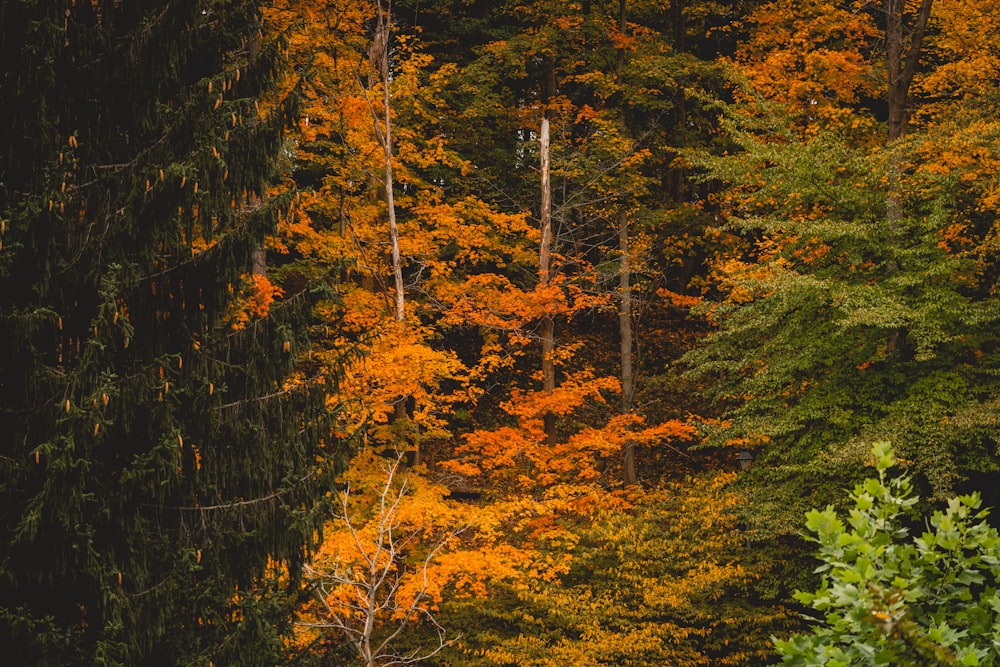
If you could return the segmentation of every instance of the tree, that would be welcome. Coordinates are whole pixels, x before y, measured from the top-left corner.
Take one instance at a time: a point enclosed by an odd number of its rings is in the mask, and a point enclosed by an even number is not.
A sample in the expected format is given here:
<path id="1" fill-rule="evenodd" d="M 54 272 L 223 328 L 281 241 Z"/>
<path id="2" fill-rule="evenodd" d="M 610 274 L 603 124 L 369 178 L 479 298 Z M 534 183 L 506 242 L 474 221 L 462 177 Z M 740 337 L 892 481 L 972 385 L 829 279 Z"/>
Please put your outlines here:
<path id="1" fill-rule="evenodd" d="M 929 517 L 927 529 L 917 537 L 911 534 L 912 522 L 907 516 L 919 499 L 908 476 L 888 477 L 889 470 L 896 462 L 891 446 L 881 442 L 873 448 L 878 478 L 869 478 L 854 488 L 846 524 L 832 506 L 806 514 L 806 525 L 819 545 L 821 584 L 815 592 L 798 592 L 795 598 L 820 613 L 811 632 L 775 642 L 784 665 L 994 665 L 1000 663 L 1000 651 L 997 647 L 1000 623 L 1000 534 L 987 523 L 979 493 L 954 497 Z"/>
<path id="2" fill-rule="evenodd" d="M 969 475 L 994 469 L 993 438 L 983 419 L 999 388 L 992 379 L 992 342 L 997 303 L 991 288 L 994 262 L 983 253 L 993 223 L 980 216 L 994 201 L 987 185 L 996 169 L 991 160 L 967 159 L 969 155 L 991 155 L 997 146 L 992 121 L 981 116 L 987 96 L 950 100 L 948 117 L 942 116 L 942 101 L 933 104 L 933 115 L 913 110 L 916 121 L 900 143 L 885 147 L 884 128 L 839 113 L 803 132 L 799 105 L 780 96 L 778 101 L 760 98 L 730 110 L 725 130 L 733 142 L 728 156 L 707 158 L 712 179 L 727 185 L 717 200 L 727 229 L 743 234 L 749 253 L 717 263 L 715 271 L 720 298 L 703 310 L 720 327 L 690 359 L 694 374 L 708 381 L 706 394 L 720 401 L 725 421 L 706 428 L 712 443 L 759 447 L 764 466 L 756 466 L 745 478 L 760 490 L 756 516 L 773 531 L 793 535 L 795 520 L 789 509 L 803 502 L 806 475 L 813 504 L 840 493 L 830 482 L 831 465 L 847 476 L 858 475 L 866 441 L 886 439 L 896 442 L 930 483 L 936 498 L 950 496 Z M 886 208 L 886 191 L 891 191 L 897 204 Z M 956 42 L 936 34 L 933 44 Z"/>
<path id="3" fill-rule="evenodd" d="M 755 606 L 748 589 L 753 575 L 739 561 L 743 540 L 731 510 L 740 499 L 729 486 L 734 474 L 721 472 L 634 494 L 635 487 L 611 493 L 585 484 L 563 485 L 534 500 L 511 500 L 501 530 L 520 539 L 522 555 L 513 572 L 499 572 L 488 581 L 490 594 L 483 599 L 454 599 L 442 607 L 442 615 L 467 628 L 461 639 L 445 654 L 452 664 L 481 665 L 514 664 L 536 667 L 571 664 L 589 667 L 659 665 L 760 665 L 770 656 L 766 633 L 786 627 L 790 617 L 788 608 Z"/>
<path id="4" fill-rule="evenodd" d="M 985 250 L 995 218 L 991 213 L 995 142 L 994 121 L 983 115 L 993 94 L 960 83 L 968 69 L 968 21 L 976 14 L 961 3 L 936 3 L 922 47 L 930 54 L 910 85 L 908 131 L 887 145 L 885 77 L 879 74 L 882 60 L 866 57 L 882 13 L 844 15 L 846 3 L 803 2 L 795 14 L 767 4 L 755 16 L 759 28 L 746 48 L 774 40 L 767 57 L 746 61 L 750 84 L 737 92 L 738 104 L 727 108 L 722 127 L 731 144 L 702 163 L 718 191 L 705 204 L 716 209 L 721 231 L 740 234 L 743 252 L 718 257 L 700 311 L 716 329 L 687 359 L 691 373 L 718 407 L 720 420 L 703 423 L 706 444 L 754 449 L 758 461 L 740 480 L 749 495 L 744 516 L 758 551 L 786 569 L 767 586 L 783 598 L 782 587 L 809 588 L 813 583 L 807 548 L 798 537 L 799 518 L 806 508 L 840 500 L 843 484 L 861 480 L 868 442 L 894 441 L 932 498 L 941 501 L 996 470 L 996 422 L 989 415 L 1000 388 L 993 379 L 996 360 L 992 355 L 997 309 L 994 260 Z M 786 58 L 788 76 L 784 85 L 775 65 Z M 930 82 L 949 83 L 934 91 Z"/>
<path id="5" fill-rule="evenodd" d="M 394 316 L 397 321 L 405 320 L 404 288 L 394 194 L 392 113 L 390 88 L 392 67 L 391 62 L 392 50 L 391 46 L 392 30 L 392 1 L 388 0 L 384 8 L 380 0 L 376 2 L 377 10 L 377 22 L 369 55 L 373 70 L 377 73 L 382 86 L 382 97 L 381 120 L 373 105 L 372 110 L 375 132 L 384 154 L 384 183 L 389 229 L 391 260 L 394 279 Z"/>
<path id="6" fill-rule="evenodd" d="M 18 664 L 272 664 L 290 625 L 281 602 L 282 588 L 293 585 L 316 526 L 312 512 L 340 452 L 327 421 L 328 378 L 289 374 L 308 343 L 311 293 L 290 292 L 283 301 L 255 299 L 254 258 L 287 202 L 267 198 L 295 97 L 274 97 L 279 44 L 260 32 L 259 2 L 5 2 L 0 3 L 0 82 L 7 93 L 0 103 L 0 233 L 0 430 L 0 640 L 6 659 Z"/>
<path id="7" fill-rule="evenodd" d="M 380 459 L 367 452 L 357 457 L 350 478 L 358 478 L 360 488 L 352 488 L 349 478 L 339 495 L 339 505 L 321 550 L 304 570 L 315 595 L 315 602 L 306 609 L 298 623 L 308 631 L 333 632 L 348 643 L 365 667 L 411 666 L 432 657 L 456 641 L 435 619 L 433 611 L 443 582 L 433 581 L 432 566 L 442 550 L 446 550 L 464 528 L 448 524 L 456 518 L 453 511 L 444 513 L 450 516 L 428 516 L 419 503 L 440 504 L 439 490 L 404 469 L 405 452 L 397 452 L 394 459 Z M 409 635 L 417 648 L 403 650 L 398 646 Z M 428 627 L 435 638 L 430 647 L 423 640 Z"/>

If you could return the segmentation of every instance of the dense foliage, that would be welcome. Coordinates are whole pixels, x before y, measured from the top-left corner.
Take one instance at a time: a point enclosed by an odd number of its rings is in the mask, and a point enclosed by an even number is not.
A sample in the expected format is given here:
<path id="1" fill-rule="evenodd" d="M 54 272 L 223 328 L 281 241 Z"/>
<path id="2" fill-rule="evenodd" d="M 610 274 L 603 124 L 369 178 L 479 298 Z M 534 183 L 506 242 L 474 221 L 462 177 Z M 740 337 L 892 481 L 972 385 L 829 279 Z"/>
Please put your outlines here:
<path id="1" fill-rule="evenodd" d="M 995 665 L 1000 656 L 997 646 L 1000 608 L 1000 534 L 988 524 L 978 493 L 949 498 L 946 509 L 935 511 L 918 537 L 912 531 L 909 514 L 918 500 L 909 478 L 887 476 L 896 459 L 888 443 L 878 443 L 874 450 L 879 478 L 869 478 L 855 488 L 850 497 L 853 506 L 844 522 L 832 507 L 808 512 L 806 524 L 820 548 L 822 582 L 816 593 L 800 592 L 795 597 L 823 615 L 815 620 L 814 632 L 776 642 L 785 665 L 827 665 L 834 667 L 853 665 Z"/>
<path id="2" fill-rule="evenodd" d="M 2 66 L 0 198 L 0 411 L 3 519 L 0 583 L 4 636 L 38 662 L 63 663 L 391 664 L 762 665 L 775 660 L 769 640 L 805 628 L 790 592 L 818 585 L 800 518 L 809 507 L 846 503 L 845 488 L 865 477 L 872 441 L 892 441 L 927 502 L 997 485 L 997 448 L 1000 126 L 993 116 L 1000 70 L 1000 13 L 975 0 L 581 0 L 312 0 L 41 3 L 0 1 Z M 349 469 L 339 466 L 345 440 L 358 446 Z"/>
<path id="3" fill-rule="evenodd" d="M 324 466 L 315 459 L 330 443 L 324 386 L 311 382 L 287 383 L 296 358 L 307 345 L 308 299 L 290 296 L 266 318 L 253 304 L 256 291 L 250 277 L 265 234 L 274 228 L 281 202 L 267 198 L 292 101 L 270 97 L 277 68 L 277 43 L 262 36 L 257 2 L 14 2 L 0 2 L 0 118 L 0 432 L 0 641 L 6 662 L 23 665 L 172 664 L 272 664 L 288 614 L 276 601 L 277 585 L 264 579 L 286 563 L 293 573 L 301 564 L 316 525 L 309 511 L 322 496 Z"/>

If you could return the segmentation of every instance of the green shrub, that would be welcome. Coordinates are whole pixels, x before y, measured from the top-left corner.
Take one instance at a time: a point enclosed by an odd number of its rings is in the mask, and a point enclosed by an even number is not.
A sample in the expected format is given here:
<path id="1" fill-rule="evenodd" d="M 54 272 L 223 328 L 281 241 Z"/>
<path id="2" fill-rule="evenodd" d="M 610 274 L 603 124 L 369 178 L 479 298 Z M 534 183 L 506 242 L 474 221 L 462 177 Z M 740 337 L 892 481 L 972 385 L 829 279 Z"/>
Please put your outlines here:
<path id="1" fill-rule="evenodd" d="M 906 476 L 887 477 L 887 470 L 896 462 L 891 446 L 882 442 L 874 447 L 878 477 L 859 484 L 851 495 L 854 506 L 843 521 L 832 507 L 808 512 L 806 524 L 819 546 L 821 585 L 815 593 L 798 592 L 795 598 L 821 614 L 812 633 L 774 641 L 783 665 L 822 665 L 829 667 L 864 665 L 1000 665 L 1000 594 L 996 591 L 1000 573 L 1000 534 L 986 523 L 979 493 L 950 499 L 945 510 L 933 512 L 922 535 L 914 537 L 904 521 L 908 510 L 919 500 Z"/>

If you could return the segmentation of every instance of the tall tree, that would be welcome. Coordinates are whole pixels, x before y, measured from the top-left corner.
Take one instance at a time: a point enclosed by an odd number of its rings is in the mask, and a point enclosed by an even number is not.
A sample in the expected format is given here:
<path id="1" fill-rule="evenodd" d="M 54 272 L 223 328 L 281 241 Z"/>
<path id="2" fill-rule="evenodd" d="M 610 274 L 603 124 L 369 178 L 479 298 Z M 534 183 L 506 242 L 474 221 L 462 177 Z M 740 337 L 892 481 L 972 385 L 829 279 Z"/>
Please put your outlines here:
<path id="1" fill-rule="evenodd" d="M 387 209 L 390 243 L 391 260 L 394 282 L 394 316 L 397 321 L 402 321 L 405 317 L 404 288 L 394 193 L 392 112 L 390 86 L 391 72 L 392 2 L 388 0 L 384 7 L 380 0 L 377 3 L 377 22 L 370 50 L 370 61 L 382 84 L 381 121 L 378 113 L 372 108 L 375 132 L 384 154 L 384 186 Z"/>
<path id="2" fill-rule="evenodd" d="M 299 294 L 269 308 L 245 306 L 256 252 L 275 225 L 281 203 L 266 198 L 292 101 L 269 97 L 277 67 L 277 44 L 261 35 L 257 2 L 18 2 L 0 1 L 0 117 L 0 232 L 0 339 L 0 615 L 0 640 L 6 661 L 28 665 L 163 664 L 273 664 L 287 621 L 266 575 L 273 569 L 295 576 L 316 525 L 309 514 L 327 477 L 316 463 L 328 436 L 323 382 L 288 379 L 297 355 L 306 347 L 310 301 Z"/>
<path id="3" fill-rule="evenodd" d="M 635 378 L 633 368 L 633 333 L 632 320 L 631 263 L 629 237 L 629 213 L 626 202 L 622 201 L 619 206 L 617 223 L 618 227 L 619 275 L 619 321 L 621 381 L 620 411 L 622 415 L 627 415 L 631 412 L 635 385 Z M 623 480 L 626 486 L 634 485 L 637 480 L 634 443 L 627 439 L 623 454 Z M 627 0 L 619 0 L 618 30 L 622 41 L 627 36 Z M 615 76 L 620 82 L 624 72 L 626 61 L 626 50 L 623 43 L 616 48 Z"/>
<path id="4" fill-rule="evenodd" d="M 914 31 L 929 20 L 923 48 L 936 55 L 912 76 L 911 120 L 905 132 L 888 146 L 886 124 L 876 122 L 861 100 L 846 104 L 860 79 L 841 89 L 836 104 L 819 104 L 812 122 L 804 123 L 801 104 L 772 87 L 757 90 L 772 100 L 749 103 L 730 116 L 727 135 L 734 141 L 727 156 L 705 161 L 713 178 L 729 184 L 719 213 L 729 227 L 744 233 L 752 253 L 718 263 L 716 274 L 722 298 L 709 309 L 721 327 L 690 360 L 724 409 L 725 422 L 708 428 L 710 442 L 760 448 L 759 462 L 744 478 L 755 496 L 750 515 L 764 534 L 791 534 L 804 497 L 828 500 L 841 493 L 829 480 L 857 475 L 871 440 L 888 440 L 897 445 L 938 499 L 948 496 L 973 479 L 997 469 L 995 421 L 987 417 L 1000 389 L 994 379 L 997 305 L 992 247 L 994 197 L 996 125 L 988 110 L 994 93 L 973 85 L 954 93 L 971 53 L 990 52 L 990 36 L 970 41 L 970 6 L 956 2 L 934 4 L 942 14 L 926 20 L 908 13 Z M 829 15 L 813 14 L 801 19 L 790 48 L 798 49 L 809 34 L 828 44 L 836 33 L 824 32 Z M 818 91 L 828 68 L 816 68 L 795 85 Z M 864 40 L 842 44 L 855 55 L 841 62 L 863 62 Z M 754 84 L 766 80 L 767 58 L 756 61 Z M 937 95 L 928 86 L 928 79 L 947 85 Z M 856 36 L 873 35 L 869 26 L 857 25 Z M 775 19 L 780 34 L 790 26 L 785 18 Z"/>

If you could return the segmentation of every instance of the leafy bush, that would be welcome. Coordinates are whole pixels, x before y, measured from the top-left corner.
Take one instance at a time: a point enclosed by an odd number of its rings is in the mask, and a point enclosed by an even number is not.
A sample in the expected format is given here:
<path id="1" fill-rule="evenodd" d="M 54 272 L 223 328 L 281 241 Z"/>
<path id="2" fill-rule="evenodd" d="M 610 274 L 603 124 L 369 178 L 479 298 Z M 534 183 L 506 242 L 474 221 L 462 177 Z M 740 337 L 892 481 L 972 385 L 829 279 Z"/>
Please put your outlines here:
<path id="1" fill-rule="evenodd" d="M 806 524 L 820 547 L 822 582 L 816 593 L 797 592 L 796 599 L 821 613 L 811 634 L 800 634 L 774 644 L 785 665 L 821 665 L 832 667 L 855 665 L 1000 665 L 1000 594 L 996 591 L 1000 573 L 1000 535 L 986 523 L 979 493 L 951 498 L 944 510 L 934 512 L 920 537 L 913 537 L 904 519 L 918 499 L 907 476 L 887 477 L 887 470 L 896 462 L 891 446 L 881 442 L 874 449 L 879 479 L 869 479 L 857 486 L 851 496 L 854 506 L 843 521 L 832 507 L 808 512 Z"/>

